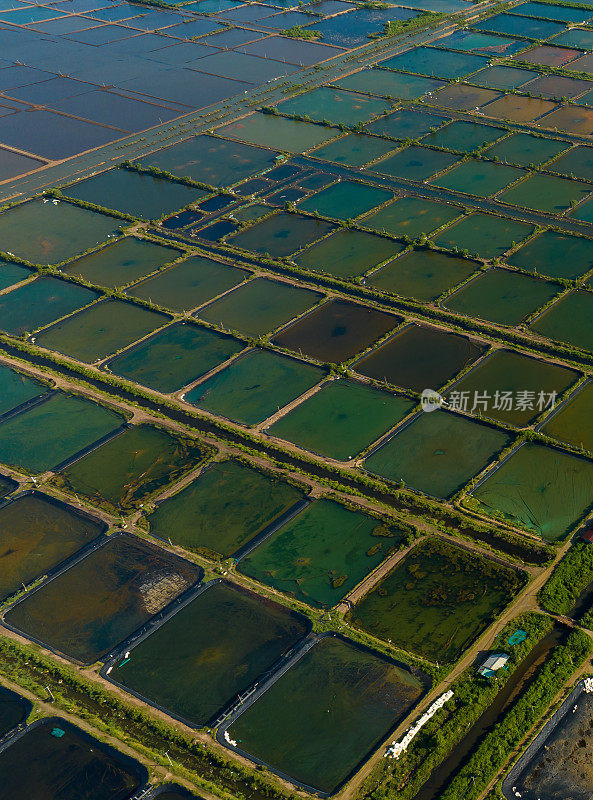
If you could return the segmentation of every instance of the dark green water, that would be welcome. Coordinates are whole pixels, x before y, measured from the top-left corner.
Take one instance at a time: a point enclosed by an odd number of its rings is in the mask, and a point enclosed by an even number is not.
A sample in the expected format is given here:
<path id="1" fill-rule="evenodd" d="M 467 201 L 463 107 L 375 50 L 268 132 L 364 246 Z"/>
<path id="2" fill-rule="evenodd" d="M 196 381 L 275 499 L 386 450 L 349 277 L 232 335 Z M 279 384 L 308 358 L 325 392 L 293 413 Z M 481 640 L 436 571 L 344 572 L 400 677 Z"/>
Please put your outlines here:
<path id="1" fill-rule="evenodd" d="M 207 589 L 131 651 L 130 659 L 114 669 L 112 675 L 115 680 L 198 727 L 212 719 L 240 693 L 244 692 L 261 674 L 265 672 L 307 632 L 309 625 L 307 620 L 274 603 L 224 583 L 219 583 Z"/>
<path id="2" fill-rule="evenodd" d="M 385 659 L 338 638 L 330 637 L 321 641 L 307 653 L 230 726 L 229 734 L 243 750 L 296 780 L 331 794 L 338 787 L 377 744 L 418 701 L 425 689 L 421 680 Z"/>
<path id="3" fill-rule="evenodd" d="M 47 391 L 47 387 L 35 380 L 0 363 L 0 415 L 4 414 L 35 397 L 39 396 Z"/>
<path id="4" fill-rule="evenodd" d="M 168 539 L 191 551 L 227 558 L 300 500 L 303 495 L 296 489 L 233 460 L 213 464 L 204 469 L 197 479 L 175 495 L 167 499 L 152 513 L 147 516 L 150 532 L 159 538 Z"/>
<path id="5" fill-rule="evenodd" d="M 7 622 L 30 636 L 43 642 L 70 657 L 86 664 L 94 663 L 135 631 L 201 578 L 202 570 L 196 565 L 170 555 L 165 551 L 129 534 L 116 537 L 92 552 L 80 562 L 38 589 L 12 608 L 6 615 Z"/>
<path id="6" fill-rule="evenodd" d="M 19 696 L 1 686 L 0 687 L 0 737 L 4 736 L 10 730 L 26 720 L 28 713 L 28 708 L 26 702 Z"/>

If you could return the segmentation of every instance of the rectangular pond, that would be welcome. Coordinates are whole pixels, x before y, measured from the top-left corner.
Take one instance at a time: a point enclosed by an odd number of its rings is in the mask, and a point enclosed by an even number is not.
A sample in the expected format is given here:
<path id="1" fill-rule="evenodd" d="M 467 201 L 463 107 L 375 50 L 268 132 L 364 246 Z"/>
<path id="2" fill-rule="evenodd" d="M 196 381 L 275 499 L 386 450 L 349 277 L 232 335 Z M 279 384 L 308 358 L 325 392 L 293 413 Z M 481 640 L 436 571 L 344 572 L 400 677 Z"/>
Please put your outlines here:
<path id="1" fill-rule="evenodd" d="M 325 236 L 335 228 L 331 223 L 295 214 L 280 212 L 229 238 L 228 243 L 234 246 L 257 253 L 275 258 L 289 256 L 317 240 Z"/>
<path id="2" fill-rule="evenodd" d="M 105 544 L 18 602 L 5 615 L 6 622 L 26 635 L 84 664 L 90 664 L 102 658 L 202 578 L 202 570 L 196 565 L 172 555 L 137 537 L 127 534 L 121 534 L 108 539 Z"/>
<path id="3" fill-rule="evenodd" d="M 269 114 L 256 113 L 220 128 L 217 132 L 221 135 L 269 148 L 279 148 L 290 153 L 302 153 L 335 137 L 338 133 L 337 129 L 321 125 L 297 121 Z M 268 152 L 271 159 L 275 157 L 277 153 Z"/>
<path id="4" fill-rule="evenodd" d="M 593 351 L 593 329 L 591 325 L 591 316 L 593 309 L 593 291 L 577 290 L 566 295 L 557 303 L 551 306 L 529 326 L 536 332 L 548 338 L 560 341 L 588 351 Z"/>
<path id="5" fill-rule="evenodd" d="M 26 403 L 44 394 L 49 390 L 49 386 L 3 364 L 0 364 L 0 417 L 21 405 Z"/>
<path id="6" fill-rule="evenodd" d="M 277 604 L 231 584 L 220 582 L 210 586 L 130 650 L 129 658 L 121 657 L 110 674 L 110 678 L 129 690 L 195 727 L 203 727 L 266 672 L 308 632 L 310 624 L 307 619 Z"/>
<path id="7" fill-rule="evenodd" d="M 400 237 L 407 236 L 412 239 L 417 238 L 423 234 L 428 234 L 455 219 L 463 213 L 463 209 L 453 205 L 411 196 L 399 199 L 364 218 L 359 224 L 381 232 Z"/>
<path id="8" fill-rule="evenodd" d="M 579 447 L 583 447 L 587 450 L 593 451 L 593 384 L 588 383 L 577 392 L 553 414 L 543 426 L 542 431 L 560 441 Z"/>
<path id="9" fill-rule="evenodd" d="M 341 220 L 353 219 L 394 198 L 393 192 L 374 186 L 349 180 L 339 180 L 339 181 L 300 202 L 299 209 L 309 213 Z"/>
<path id="10" fill-rule="evenodd" d="M 442 247 L 453 249 L 466 250 L 473 255 L 477 255 L 485 259 L 501 257 L 512 247 L 519 243 L 534 232 L 534 226 L 507 218 L 481 213 L 473 213 L 453 224 L 437 235 L 434 240 L 436 244 Z"/>
<path id="11" fill-rule="evenodd" d="M 293 260 L 301 267 L 316 272 L 324 273 L 341 278 L 357 277 L 393 257 L 404 249 L 404 245 L 385 237 L 372 235 L 357 229 L 348 228 L 340 230 L 302 251 Z M 361 220 L 361 224 L 366 225 L 366 220 Z"/>
<path id="12" fill-rule="evenodd" d="M 276 107 L 281 114 L 306 116 L 319 121 L 327 120 L 333 124 L 342 124 L 350 126 L 354 126 L 380 114 L 389 108 L 390 104 L 382 100 L 364 95 L 327 87 L 321 87 L 298 95 L 280 103 Z"/>
<path id="13" fill-rule="evenodd" d="M 507 258 L 509 264 L 534 273 L 554 278 L 571 279 L 578 278 L 593 269 L 593 239 L 563 233 L 549 229 L 538 235 L 519 248 Z"/>

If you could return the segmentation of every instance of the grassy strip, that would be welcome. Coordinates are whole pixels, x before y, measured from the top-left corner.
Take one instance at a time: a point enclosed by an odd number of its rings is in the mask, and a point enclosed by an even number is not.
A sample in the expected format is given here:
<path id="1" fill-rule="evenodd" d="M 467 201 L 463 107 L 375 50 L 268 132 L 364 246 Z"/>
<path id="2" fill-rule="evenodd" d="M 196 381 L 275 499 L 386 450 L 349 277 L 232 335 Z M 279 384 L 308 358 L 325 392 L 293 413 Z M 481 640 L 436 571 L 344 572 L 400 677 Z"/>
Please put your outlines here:
<path id="1" fill-rule="evenodd" d="M 565 645 L 556 648 L 539 672 L 536 678 L 520 696 L 514 705 L 499 723 L 494 726 L 442 794 L 440 800 L 474 800 L 480 796 L 494 777 L 505 765 L 509 757 L 524 740 L 526 731 L 531 731 L 566 683 L 591 652 L 593 643 L 583 631 L 575 630 L 569 636 Z"/>
<path id="2" fill-rule="evenodd" d="M 593 546 L 581 541 L 577 541 L 558 564 L 547 582 L 539 592 L 538 599 L 542 608 L 554 613 L 565 615 L 571 611 L 579 595 L 593 580 Z"/>
<path id="3" fill-rule="evenodd" d="M 532 613 L 516 619 L 507 625 L 496 639 L 493 648 L 508 649 L 508 639 L 519 627 L 527 632 L 528 636 L 524 642 L 512 648 L 508 671 L 500 671 L 496 681 L 490 682 L 478 676 L 473 667 L 468 669 L 453 686 L 454 696 L 422 729 L 406 752 L 398 760 L 384 759 L 363 788 L 362 798 L 373 800 L 386 800 L 395 796 L 400 800 L 411 800 L 417 793 L 433 772 L 449 755 L 495 699 L 496 695 L 511 677 L 514 671 L 537 643 L 551 630 L 552 622 L 544 615 Z"/>
<path id="4" fill-rule="evenodd" d="M 245 767 L 169 725 L 154 718 L 143 709 L 127 704 L 101 686 L 79 675 L 73 668 L 57 663 L 45 656 L 34 646 L 20 644 L 5 637 L 0 637 L 0 672 L 8 679 L 44 700 L 48 697 L 46 686 L 50 687 L 55 699 L 55 709 L 74 714 L 108 735 L 114 736 L 158 763 L 168 764 L 162 755 L 167 752 L 175 765 L 174 770 L 188 779 L 197 786 L 215 793 L 224 798 L 270 798 L 274 800 L 286 800 L 294 796 L 264 777 L 259 771 Z"/>

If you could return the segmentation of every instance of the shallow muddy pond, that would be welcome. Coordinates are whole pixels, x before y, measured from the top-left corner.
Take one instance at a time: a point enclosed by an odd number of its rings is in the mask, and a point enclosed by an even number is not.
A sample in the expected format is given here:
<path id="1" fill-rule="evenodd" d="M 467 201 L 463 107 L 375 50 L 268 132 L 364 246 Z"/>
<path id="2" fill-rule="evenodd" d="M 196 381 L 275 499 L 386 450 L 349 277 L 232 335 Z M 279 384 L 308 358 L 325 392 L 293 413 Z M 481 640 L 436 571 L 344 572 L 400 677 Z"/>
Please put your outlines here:
<path id="1" fill-rule="evenodd" d="M 175 311 L 184 312 L 201 305 L 214 297 L 238 285 L 250 276 L 250 272 L 212 260 L 204 256 L 193 256 L 177 265 L 135 285 L 127 290 L 125 294 L 169 308 Z"/>
<path id="2" fill-rule="evenodd" d="M 435 328 L 412 324 L 405 328 L 378 348 L 355 363 L 354 369 L 361 374 L 379 381 L 383 381 L 420 392 L 426 388 L 437 389 L 453 378 L 456 374 L 479 358 L 485 350 L 485 346 L 463 336 L 439 330 Z"/>
<path id="3" fill-rule="evenodd" d="M 36 340 L 40 346 L 71 356 L 81 361 L 92 363 L 118 351 L 166 324 L 170 318 L 161 313 L 115 299 L 107 299 L 77 314 L 57 323 L 39 335 Z"/>
<path id="4" fill-rule="evenodd" d="M 231 245 L 262 254 L 268 254 L 273 257 L 281 257 L 288 256 L 328 234 L 334 227 L 331 223 L 306 217 L 296 214 L 291 214 L 280 212 L 233 236 L 229 241 Z"/>
<path id="5" fill-rule="evenodd" d="M 402 533 L 396 527 L 392 528 L 371 517 L 352 511 L 333 501 L 319 500 L 312 503 L 239 562 L 239 571 L 260 582 L 310 605 L 329 609 L 351 592 L 358 583 L 387 557 L 398 549 L 402 539 Z"/>
<path id="6" fill-rule="evenodd" d="M 192 389 L 186 394 L 184 400 L 200 408 L 247 425 L 257 425 L 308 390 L 325 377 L 324 371 L 309 364 L 266 350 L 254 350 L 237 359 L 227 367 Z"/>
<path id="7" fill-rule="evenodd" d="M 217 558 L 228 558 L 271 525 L 303 499 L 302 493 L 292 486 L 235 461 L 225 461 L 207 466 L 195 480 L 176 494 L 162 502 L 147 518 L 150 534 L 172 542 L 190 551 Z"/>
<path id="8" fill-rule="evenodd" d="M 118 510 L 122 513 L 128 512 L 137 507 L 150 496 L 155 494 L 199 464 L 206 457 L 206 450 L 199 442 L 148 424 L 132 426 L 66 468 L 52 479 L 55 484 L 69 492 L 86 496 L 96 505 Z"/>
<path id="9" fill-rule="evenodd" d="M 266 672 L 308 632 L 309 620 L 269 600 L 262 599 L 245 590 L 223 582 L 209 587 L 131 650 L 130 657 L 116 665 L 111 675 L 114 680 L 158 706 L 198 727 L 206 725 L 239 694 L 247 690 L 260 675 Z"/>
<path id="10" fill-rule="evenodd" d="M 117 356 L 109 362 L 108 367 L 111 372 L 164 393 L 170 393 L 180 389 L 221 364 L 232 356 L 238 354 L 244 347 L 243 343 L 231 337 L 206 328 L 186 323 L 178 323 L 164 329 L 149 339 Z"/>
<path id="11" fill-rule="evenodd" d="M 422 414 L 404 427 L 365 460 L 365 469 L 395 483 L 400 482 L 425 493 L 443 499 L 449 498 L 462 488 L 467 482 L 480 472 L 501 452 L 512 443 L 512 436 L 505 432 L 448 412 L 437 410 L 429 414 Z"/>
<path id="12" fill-rule="evenodd" d="M 39 721 L 0 754 L 0 776 L 4 789 L 13 800 L 128 800 L 148 781 L 148 773 L 140 764 L 110 748 L 64 720 L 53 717 Z"/>
<path id="13" fill-rule="evenodd" d="M 356 229 L 341 230 L 306 249 L 297 255 L 293 260 L 301 267 L 317 272 L 321 272 L 344 278 L 360 276 L 379 264 L 393 257 L 403 250 L 405 246 L 387 238 L 372 235 Z M 366 220 L 362 220 L 360 224 L 366 224 Z"/>
<path id="14" fill-rule="evenodd" d="M 313 307 L 323 298 L 322 294 L 289 284 L 258 277 L 197 312 L 196 316 L 229 331 L 239 331 L 250 336 L 257 337 L 272 331 Z"/>
<path id="15" fill-rule="evenodd" d="M 196 565 L 172 555 L 132 535 L 122 534 L 112 538 L 74 565 L 30 594 L 10 609 L 5 618 L 7 623 L 75 660 L 89 665 L 100 659 L 196 583 L 202 577 L 202 570 Z"/>
<path id="16" fill-rule="evenodd" d="M 593 451 L 593 384 L 589 383 L 581 389 L 566 402 L 557 413 L 551 416 L 542 429 L 544 433 L 555 438 L 560 441 Z"/>
<path id="17" fill-rule="evenodd" d="M 335 791 L 400 720 L 409 713 L 425 691 L 427 681 L 421 672 L 417 677 L 407 670 L 376 654 L 337 637 L 327 637 L 314 646 L 230 726 L 229 735 L 244 752 L 297 781 L 327 793 Z"/>
<path id="18" fill-rule="evenodd" d="M 156 271 L 169 262 L 173 261 L 181 256 L 181 252 L 177 250 L 132 237 L 126 237 L 111 245 L 64 266 L 61 270 L 67 274 L 80 276 L 91 283 L 110 288 L 122 287 Z"/>
<path id="19" fill-rule="evenodd" d="M 591 483 L 593 479 L 593 464 L 586 460 L 543 445 L 527 443 L 523 445 L 471 493 L 480 510 L 490 516 L 501 517 L 540 535 L 544 539 L 552 542 L 563 538 L 584 515 L 591 503 Z"/>
<path id="20" fill-rule="evenodd" d="M 311 397 L 273 424 L 267 431 L 272 435 L 290 441 L 307 450 L 342 461 L 352 458 L 389 430 L 412 410 L 414 402 L 352 381 L 334 380 L 324 386 Z"/>
<path id="21" fill-rule="evenodd" d="M 351 358 L 357 353 L 367 348 L 399 324 L 401 320 L 397 316 L 360 305 L 340 300 L 332 300 L 319 307 L 284 330 L 273 339 L 276 344 L 328 363 L 340 363 Z"/>
<path id="22" fill-rule="evenodd" d="M 0 416 L 1 416 L 21 405 L 47 392 L 49 387 L 7 366 L 0 364 Z"/>
<path id="23" fill-rule="evenodd" d="M 0 461 L 33 473 L 40 473 L 52 468 L 121 426 L 125 421 L 125 417 L 110 409 L 80 397 L 57 392 L 41 403 L 0 423 Z"/>
<path id="24" fill-rule="evenodd" d="M 348 617 L 353 624 L 384 640 L 440 663 L 453 662 L 491 621 L 494 615 L 508 603 L 521 586 L 520 574 L 495 562 L 432 536 L 415 546 L 398 565 L 349 612 Z"/>
<path id="25" fill-rule="evenodd" d="M 581 276 L 593 268 L 593 239 L 561 233 L 550 229 L 537 236 L 507 258 L 508 263 L 525 270 L 555 278 L 573 279 Z"/>
<path id="26" fill-rule="evenodd" d="M 422 249 L 416 249 L 394 260 L 367 278 L 367 283 L 380 289 L 396 294 L 424 301 L 434 301 L 444 292 L 468 279 L 479 267 L 478 263 L 448 255 L 440 252 Z"/>
<path id="27" fill-rule="evenodd" d="M 104 524 L 78 512 L 65 504 L 37 493 L 28 493 L 17 497 L 10 504 L 0 507 L 0 562 L 2 566 L 0 577 L 0 599 L 5 599 L 67 559 L 101 535 L 106 528 Z"/>

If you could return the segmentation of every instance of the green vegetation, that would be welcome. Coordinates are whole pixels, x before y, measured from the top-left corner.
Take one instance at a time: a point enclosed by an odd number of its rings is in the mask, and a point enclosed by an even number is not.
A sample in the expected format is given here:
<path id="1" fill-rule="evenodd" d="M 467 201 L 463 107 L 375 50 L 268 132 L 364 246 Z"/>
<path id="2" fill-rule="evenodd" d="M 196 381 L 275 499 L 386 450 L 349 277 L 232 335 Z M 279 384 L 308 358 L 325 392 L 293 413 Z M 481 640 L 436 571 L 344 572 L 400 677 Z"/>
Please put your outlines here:
<path id="1" fill-rule="evenodd" d="M 563 615 L 568 615 L 580 594 L 593 582 L 593 546 L 582 541 L 577 541 L 556 567 L 551 577 L 540 591 L 538 597 L 541 607 L 551 612 Z"/>
<path id="2" fill-rule="evenodd" d="M 300 26 L 296 25 L 280 31 L 281 35 L 291 38 L 306 40 L 317 40 L 322 37 L 321 32 L 307 29 Z"/>

